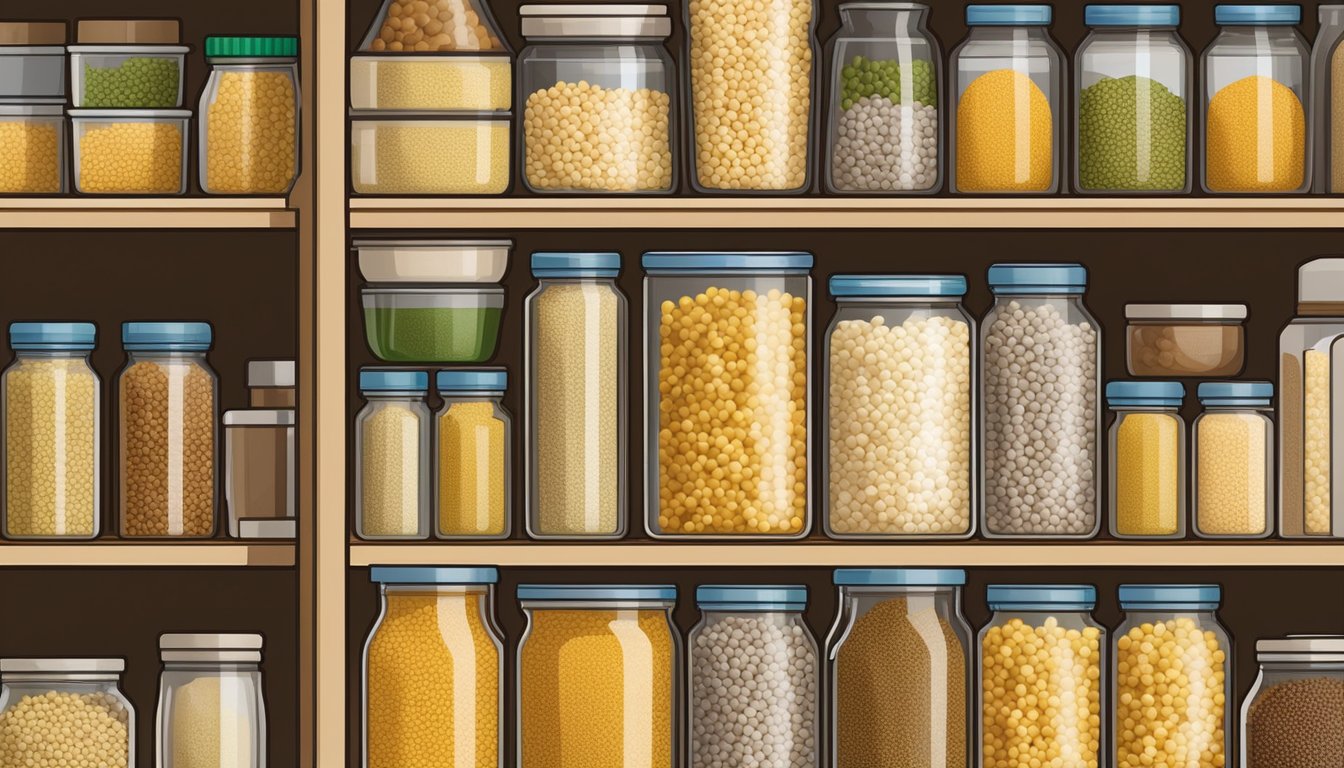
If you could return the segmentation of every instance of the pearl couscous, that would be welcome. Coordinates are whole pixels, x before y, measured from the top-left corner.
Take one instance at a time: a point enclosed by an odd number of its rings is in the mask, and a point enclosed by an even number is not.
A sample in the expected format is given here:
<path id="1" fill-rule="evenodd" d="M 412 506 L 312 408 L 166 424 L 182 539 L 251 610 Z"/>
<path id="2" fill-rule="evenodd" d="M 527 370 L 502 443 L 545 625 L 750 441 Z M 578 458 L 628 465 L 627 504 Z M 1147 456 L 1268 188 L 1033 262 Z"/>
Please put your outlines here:
<path id="1" fill-rule="evenodd" d="M 247 194 L 282 193 L 288 190 L 294 179 L 297 167 L 297 97 L 293 81 L 288 72 L 270 71 L 219 72 L 217 93 L 207 110 L 204 135 L 206 167 L 201 186 L 209 193 Z"/>
<path id="2" fill-rule="evenodd" d="M 54 120 L 0 119 L 0 193 L 11 194 L 19 193 L 32 194 L 58 193 L 62 191 L 62 164 L 61 152 L 62 134 L 60 118 Z"/>
<path id="3" fill-rule="evenodd" d="M 176 122 L 135 122 L 129 118 L 121 122 L 90 122 L 80 127 L 76 117 L 78 157 L 76 182 L 80 192 L 88 193 L 119 194 L 181 194 L 184 190 L 185 137 L 183 125 Z"/>
<path id="4" fill-rule="evenodd" d="M 110 694 L 50 691 L 42 695 L 24 696 L 0 714 L 0 765 L 39 768 L 71 768 L 87 766 L 99 768 L 130 768 L 130 713 L 118 698 Z"/>
<path id="5" fill-rule="evenodd" d="M 355 120 L 352 126 L 351 174 L 355 192 L 365 194 L 501 194 L 510 183 L 510 127 L 508 118 L 490 120 Z"/>
<path id="6" fill-rule="evenodd" d="M 525 171 L 529 186 L 539 190 L 669 191 L 672 181 L 672 158 L 670 136 L 670 95 L 650 88 L 609 88 L 583 81 L 573 83 L 561 81 L 548 88 L 541 89 L 527 96 L 524 118 Z"/>
<path id="7" fill-rule="evenodd" d="M 1332 392 L 1330 353 L 1310 348 L 1303 354 L 1304 374 L 1304 420 L 1303 441 L 1305 518 L 1304 533 L 1315 535 L 1329 534 L 1331 530 L 1332 496 L 1331 465 L 1331 443 L 1333 431 L 1331 414 Z"/>

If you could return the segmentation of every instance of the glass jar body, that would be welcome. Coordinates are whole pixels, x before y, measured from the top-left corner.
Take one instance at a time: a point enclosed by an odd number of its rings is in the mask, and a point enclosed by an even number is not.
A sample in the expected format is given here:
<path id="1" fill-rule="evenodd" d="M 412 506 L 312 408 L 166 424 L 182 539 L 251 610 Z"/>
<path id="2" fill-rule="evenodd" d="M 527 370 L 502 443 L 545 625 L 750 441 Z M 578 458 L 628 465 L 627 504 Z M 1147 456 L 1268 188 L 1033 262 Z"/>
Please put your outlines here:
<path id="1" fill-rule="evenodd" d="M 436 530 L 439 538 L 507 538 L 511 530 L 512 490 L 512 419 L 501 403 L 502 392 L 486 393 L 441 393 L 444 403 L 436 418 L 437 481 L 435 487 Z"/>
<path id="2" fill-rule="evenodd" d="M 1185 536 L 1186 460 L 1186 426 L 1176 407 L 1144 407 L 1122 406 L 1113 408 L 1115 415 L 1108 437 L 1109 470 L 1110 532 L 1114 538 L 1150 539 L 1179 539 Z"/>
<path id="3" fill-rule="evenodd" d="M 1332 478 L 1337 455 L 1344 458 L 1344 431 L 1333 427 L 1333 382 L 1336 375 L 1344 375 L 1344 317 L 1306 316 L 1292 320 L 1280 335 L 1279 421 L 1279 534 L 1286 538 L 1344 538 L 1344 494 L 1332 493 Z"/>
<path id="4" fill-rule="evenodd" d="M 1208 407 L 1194 422 L 1193 453 L 1195 462 L 1193 482 L 1194 533 L 1201 538 L 1265 538 L 1273 532 L 1274 486 L 1274 425 L 1268 403 L 1262 406 Z"/>
<path id="5" fill-rule="evenodd" d="M 430 505 L 431 415 L 421 394 L 382 394 L 364 393 L 368 403 L 355 419 L 355 453 L 359 467 L 355 475 L 356 515 L 356 535 L 363 539 L 425 539 L 430 537 Z"/>
<path id="6" fill-rule="evenodd" d="M 212 60 L 209 79 L 201 98 L 200 172 L 202 190 L 209 194 L 255 195 L 260 194 L 283 195 L 291 189 L 298 175 L 299 112 L 300 100 L 296 59 Z"/>
<path id="7" fill-rule="evenodd" d="M 1337 5 L 1322 5 L 1319 10 L 1320 27 L 1312 48 L 1311 76 L 1313 113 L 1313 155 L 1315 162 L 1312 192 L 1338 194 L 1344 191 L 1344 57 L 1338 44 L 1344 39 L 1344 7 Z"/>
<path id="8" fill-rule="evenodd" d="M 43 673 L 39 674 L 7 675 L 0 692 L 0 727 L 13 737 L 0 744 L 0 763 L 17 766 L 36 765 L 53 753 L 64 754 L 71 762 L 82 759 L 90 764 L 114 768 L 132 768 L 136 765 L 134 708 L 121 689 L 116 675 L 103 675 Z M 62 721 L 77 717 L 82 712 L 91 731 L 87 736 L 70 741 L 59 733 Z"/>
<path id="9" fill-rule="evenodd" d="M 1338 727 L 1344 712 L 1344 660 L 1330 661 L 1273 661 L 1261 660 L 1257 677 L 1244 699 L 1239 723 L 1241 768 L 1286 768 L 1309 765 L 1332 765 L 1344 754 L 1344 736 Z"/>
<path id="10" fill-rule="evenodd" d="M 191 768 L 204 765 L 217 765 L 223 768 L 263 768 L 267 763 L 266 716 L 261 673 L 257 664 L 225 663 L 181 663 L 167 662 L 161 675 L 156 726 L 158 734 L 160 768 Z"/>

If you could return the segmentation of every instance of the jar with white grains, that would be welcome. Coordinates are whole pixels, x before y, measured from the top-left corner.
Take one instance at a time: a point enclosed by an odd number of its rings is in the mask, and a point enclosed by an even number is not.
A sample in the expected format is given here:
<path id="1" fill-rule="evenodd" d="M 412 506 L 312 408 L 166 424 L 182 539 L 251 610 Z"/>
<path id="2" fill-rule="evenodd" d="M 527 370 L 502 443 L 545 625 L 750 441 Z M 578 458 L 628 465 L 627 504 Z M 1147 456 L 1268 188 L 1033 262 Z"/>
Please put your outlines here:
<path id="1" fill-rule="evenodd" d="M 834 275 L 829 284 L 838 308 L 826 335 L 826 385 L 824 526 L 832 538 L 969 537 L 974 529 L 973 502 L 975 483 L 973 369 L 977 343 L 972 319 L 960 302 L 968 287 L 964 275 Z"/>
<path id="2" fill-rule="evenodd" d="M 986 537 L 1090 538 L 1099 531 L 1100 339 L 1099 327 L 1082 302 L 1088 276 L 1082 264 L 993 264 L 987 277 L 996 301 L 981 324 L 981 416 L 983 443 L 983 526 Z"/>
<path id="3" fill-rule="evenodd" d="M 356 535 L 362 539 L 427 539 L 430 534 L 430 496 L 431 414 L 424 400 L 429 384 L 428 373 L 421 371 L 363 369 L 359 375 L 360 390 L 367 403 L 357 416 L 355 424 L 355 454 L 358 467 L 355 473 Z"/>
<path id="4" fill-rule="evenodd" d="M 817 768 L 819 757 L 819 663 L 817 646 L 802 616 L 808 599 L 806 586 L 733 586 L 699 586 L 696 597 L 703 617 L 689 635 L 690 712 L 688 726 L 690 741 L 689 768 L 738 768 L 742 766 L 771 766 L 775 768 Z"/>

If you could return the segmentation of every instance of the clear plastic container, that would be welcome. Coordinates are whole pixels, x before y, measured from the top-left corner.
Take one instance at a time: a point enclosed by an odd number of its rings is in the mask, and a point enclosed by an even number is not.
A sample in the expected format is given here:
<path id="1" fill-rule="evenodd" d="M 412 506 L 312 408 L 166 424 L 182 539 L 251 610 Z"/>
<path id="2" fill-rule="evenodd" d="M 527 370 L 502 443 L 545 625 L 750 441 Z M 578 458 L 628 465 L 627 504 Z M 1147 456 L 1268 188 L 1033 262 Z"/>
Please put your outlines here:
<path id="1" fill-rule="evenodd" d="M 360 194 L 399 195 L 498 195 L 508 190 L 511 181 L 510 150 L 512 119 L 507 112 L 444 115 L 422 112 L 366 112 L 351 113 L 351 178 L 354 191 Z"/>
<path id="2" fill-rule="evenodd" d="M 196 768 L 200 766 L 218 766 L 222 768 L 264 768 L 267 764 L 267 718 L 261 669 L 263 638 L 261 634 L 167 634 L 160 636 L 160 656 L 164 667 L 160 679 L 156 725 L 158 749 L 157 764 L 160 768 Z"/>
<path id="3" fill-rule="evenodd" d="M 436 377 L 436 385 L 443 404 L 436 417 L 436 467 L 435 502 L 437 535 L 441 538 L 507 538 L 511 532 L 512 508 L 512 417 L 503 406 L 502 398 L 507 387 L 507 372 L 504 368 L 441 370 Z"/>
<path id="4" fill-rule="evenodd" d="M 12 102 L 53 101 L 57 104 L 63 104 L 66 92 L 66 44 L 68 40 L 67 25 L 63 22 L 0 22 L 0 101 Z"/>
<path id="5" fill-rule="evenodd" d="M 977 339 L 974 322 L 961 303 L 967 283 L 962 275 L 833 275 L 829 287 L 838 307 L 825 338 L 824 470 L 823 525 L 831 538 L 966 538 L 973 534 L 977 475 L 974 388 Z"/>
<path id="6" fill-rule="evenodd" d="M 889 0 L 867 0 L 840 4 L 841 27 L 831 42 L 831 91 L 828 115 L 828 145 L 826 157 L 826 189 L 835 193 L 900 194 L 933 194 L 941 188 L 943 161 L 943 125 L 939 115 L 943 90 L 941 49 L 926 25 L 930 7 L 922 4 Z"/>
<path id="7" fill-rule="evenodd" d="M 63 107 L 58 104 L 14 105 L 0 103 L 0 194 L 58 194 L 66 192 L 66 140 L 67 126 Z"/>
<path id="8" fill-rule="evenodd" d="M 174 45 L 80 45 L 69 45 L 72 97 L 74 108 L 102 110 L 115 109 L 168 110 L 182 107 L 185 62 L 189 47 Z"/>
<path id="9" fill-rule="evenodd" d="M 295 516 L 296 488 L 296 415 L 293 409 L 254 408 L 243 410 L 226 411 L 223 415 L 225 468 L 224 489 L 229 536 L 239 538 L 244 521 L 292 520 Z"/>
<path id="10" fill-rule="evenodd" d="M 1306 119 L 1308 99 L 1307 86 L 1309 47 L 1295 26 L 1301 22 L 1301 5 L 1216 5 L 1214 18 L 1221 31 L 1201 56 L 1205 136 L 1201 183 L 1206 193 L 1305 193 L 1311 186 L 1310 138 Z"/>
<path id="11" fill-rule="evenodd" d="M 429 384 L 428 374 L 422 371 L 366 369 L 360 370 L 359 387 L 367 403 L 356 417 L 354 432 L 357 469 L 354 473 L 356 505 L 356 535 L 363 539 L 426 539 L 430 537 L 431 476 L 431 414 L 424 400 Z"/>
<path id="12" fill-rule="evenodd" d="M 187 192 L 187 160 L 188 130 L 191 114 L 188 110 L 71 110 L 73 144 L 74 188 L 82 194 L 99 194 L 181 195 Z"/>
<path id="13" fill-rule="evenodd" d="M 126 662 L 119 658 L 99 659 L 2 659 L 0 664 L 0 730 L 9 736 L 0 743 L 0 764 L 8 766 L 40 765 L 58 753 L 64 765 L 95 765 L 101 768 L 133 768 L 137 765 L 135 748 L 136 734 L 135 710 L 119 686 Z M 61 731 L 73 721 L 88 729 L 74 739 Z"/>
<path id="14" fill-rule="evenodd" d="M 1344 635 L 1289 635 L 1285 638 L 1263 639 L 1256 641 L 1256 656 L 1259 667 L 1257 677 L 1243 701 L 1240 722 L 1240 768 L 1298 768 L 1304 766 L 1335 766 L 1344 761 L 1344 734 L 1338 726 L 1344 719 Z"/>
<path id="15" fill-rule="evenodd" d="M 1274 531 L 1274 425 L 1271 401 L 1275 389 L 1271 382 L 1239 382 L 1205 382 L 1198 386 L 1197 395 L 1205 410 L 1194 420 L 1192 454 L 1194 458 L 1192 486 L 1193 526 L 1195 534 L 1202 538 L 1266 538 Z"/>
<path id="16" fill-rule="evenodd" d="M 1312 48 L 1311 78 L 1313 111 L 1312 126 L 1314 167 L 1312 192 L 1338 194 L 1344 191 L 1344 55 L 1340 54 L 1339 44 L 1344 38 L 1344 5 L 1322 4 L 1318 10 L 1319 29 Z"/>
<path id="17" fill-rule="evenodd" d="M 200 102 L 200 184 L 206 194 L 256 195 L 260 194 L 283 195 L 291 189 L 299 172 L 299 130 L 298 37 L 206 37 L 206 58 L 212 69 Z"/>
<path id="18" fill-rule="evenodd" d="M 967 5 L 966 18 L 970 34 L 951 52 L 953 75 L 953 107 L 949 112 L 951 143 L 951 190 L 960 193 L 1004 193 L 1023 194 L 1059 192 L 1062 184 L 1062 127 L 1065 86 L 1064 54 L 1047 30 L 1053 19 L 1050 5 L 973 5 Z"/>
<path id="19" fill-rule="evenodd" d="M 350 63 L 350 107 L 355 110 L 505 112 L 511 110 L 513 94 L 513 63 L 509 55 L 375 54 L 354 54 Z"/>
<path id="20" fill-rule="evenodd" d="M 803 252 L 652 252 L 642 255 L 645 270 L 646 472 L 646 529 L 652 537 L 800 538 L 811 528 L 809 481 L 811 469 L 810 441 L 811 277 L 814 255 Z"/>
<path id="21" fill-rule="evenodd" d="M 358 254 L 360 274 L 369 282 L 376 284 L 418 284 L 500 283 L 506 273 L 513 244 L 513 240 L 355 240 L 353 245 Z"/>
<path id="22" fill-rule="evenodd" d="M 496 286 L 422 286 L 418 287 L 367 287 L 361 291 L 364 310 L 366 337 L 370 350 L 381 360 L 392 362 L 411 362 L 480 363 L 492 358 L 496 349 L 504 303 L 504 289 Z"/>
<path id="23" fill-rule="evenodd" d="M 1110 529 L 1112 537 L 1124 539 L 1178 539 L 1184 537 L 1186 526 L 1186 425 L 1179 412 L 1185 393 L 1183 385 L 1173 381 L 1112 381 L 1106 385 L 1106 398 L 1114 417 L 1108 437 Z"/>
<path id="24" fill-rule="evenodd" d="M 1186 376 L 1235 376 L 1241 372 L 1245 361 L 1245 323 L 1249 308 L 1244 304 L 1126 304 L 1126 369 L 1133 376 L 1181 377 Z"/>

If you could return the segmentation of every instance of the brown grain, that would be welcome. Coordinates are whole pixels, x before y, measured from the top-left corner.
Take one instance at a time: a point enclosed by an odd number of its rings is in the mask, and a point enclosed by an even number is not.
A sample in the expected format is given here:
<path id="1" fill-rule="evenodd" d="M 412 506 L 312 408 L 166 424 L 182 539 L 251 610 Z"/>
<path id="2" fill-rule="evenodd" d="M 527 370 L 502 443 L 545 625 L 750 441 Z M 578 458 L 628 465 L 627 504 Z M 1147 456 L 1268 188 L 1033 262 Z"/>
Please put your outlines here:
<path id="1" fill-rule="evenodd" d="M 1287 681 L 1270 686 L 1259 692 L 1249 707 L 1246 724 L 1247 765 L 1257 768 L 1322 768 L 1344 765 L 1344 679 L 1323 676 Z"/>

